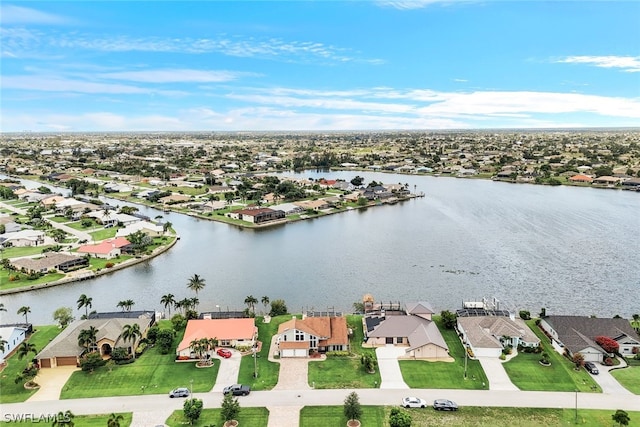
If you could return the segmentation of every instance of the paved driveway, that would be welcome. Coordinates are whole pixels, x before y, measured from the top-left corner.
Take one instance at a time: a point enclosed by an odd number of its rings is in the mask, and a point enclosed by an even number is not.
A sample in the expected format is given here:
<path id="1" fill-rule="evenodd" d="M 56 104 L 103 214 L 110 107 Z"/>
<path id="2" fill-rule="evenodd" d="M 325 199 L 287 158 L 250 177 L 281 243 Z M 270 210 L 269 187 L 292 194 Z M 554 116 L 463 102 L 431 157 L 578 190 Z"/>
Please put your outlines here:
<path id="1" fill-rule="evenodd" d="M 39 370 L 38 374 L 34 380 L 40 385 L 40 389 L 27 400 L 28 402 L 41 401 L 58 400 L 60 397 L 61 391 L 73 372 L 79 370 L 79 368 L 72 366 L 62 366 L 55 368 L 44 368 Z"/>
<path id="2" fill-rule="evenodd" d="M 630 396 L 634 394 L 630 392 L 630 391 L 623 387 L 610 373 L 611 367 L 602 366 L 598 364 L 596 364 L 599 371 L 599 375 L 591 375 L 594 380 L 599 384 L 602 389 L 603 393 L 612 394 L 617 394 Z"/>
<path id="3" fill-rule="evenodd" d="M 380 389 L 407 389 L 409 388 L 403 380 L 398 361 L 398 357 L 405 355 L 405 348 L 389 345 L 384 347 L 380 347 L 376 349 L 376 354 L 381 377 Z"/>
<path id="4" fill-rule="evenodd" d="M 477 357 L 489 381 L 489 390 L 510 390 L 515 391 L 519 390 L 511 381 L 506 372 L 501 361 L 496 357 Z"/>
<path id="5" fill-rule="evenodd" d="M 227 359 L 222 358 L 216 354 L 214 357 L 214 363 L 220 363 L 217 376 L 216 381 L 211 391 L 214 392 L 221 392 L 225 386 L 237 383 L 240 368 L 241 358 L 241 354 L 237 350 L 230 349 L 232 353 L 231 357 Z"/>

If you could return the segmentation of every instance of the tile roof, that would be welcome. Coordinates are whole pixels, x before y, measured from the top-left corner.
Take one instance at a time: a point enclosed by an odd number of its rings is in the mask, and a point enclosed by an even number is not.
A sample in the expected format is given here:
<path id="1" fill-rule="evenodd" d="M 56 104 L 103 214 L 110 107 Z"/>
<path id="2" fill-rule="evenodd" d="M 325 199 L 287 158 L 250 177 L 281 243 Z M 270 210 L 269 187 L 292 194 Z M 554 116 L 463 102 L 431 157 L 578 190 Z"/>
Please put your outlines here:
<path id="1" fill-rule="evenodd" d="M 502 348 L 499 338 L 503 336 L 518 337 L 525 342 L 530 343 L 539 343 L 539 339 L 521 319 L 513 319 L 503 316 L 471 316 L 469 317 L 458 317 L 458 321 L 464 330 L 471 345 L 476 348 Z"/>
<path id="2" fill-rule="evenodd" d="M 553 315 L 542 318 L 558 333 L 558 340 L 562 342 L 571 352 L 578 352 L 589 346 L 600 349 L 600 346 L 595 343 L 594 339 L 598 336 L 606 336 L 614 339 L 624 335 L 640 341 L 640 336 L 633 329 L 627 319 L 617 318 L 594 318 L 583 316 L 557 316 Z"/>
<path id="3" fill-rule="evenodd" d="M 376 338 L 397 337 L 407 337 L 410 345 L 409 351 L 427 344 L 433 344 L 448 350 L 448 346 L 434 322 L 415 315 L 393 315 L 387 317 L 372 331 L 368 333 L 368 337 Z"/>
<path id="4" fill-rule="evenodd" d="M 307 317 L 304 319 L 293 318 L 279 325 L 278 334 L 281 334 L 290 329 L 296 329 L 317 337 L 320 341 L 320 346 L 329 345 L 349 344 L 348 331 L 346 318 L 342 317 L 328 317 Z"/>
<path id="5" fill-rule="evenodd" d="M 193 319 L 188 321 L 183 340 L 179 344 L 177 350 L 180 351 L 189 347 L 191 342 L 202 338 L 215 338 L 218 340 L 251 340 L 257 333 L 257 329 L 253 318 L 235 318 L 231 319 Z"/>
<path id="6" fill-rule="evenodd" d="M 117 237 L 113 239 L 109 239 L 97 244 L 92 244 L 80 246 L 77 251 L 81 253 L 92 253 L 107 254 L 111 252 L 114 248 L 121 248 L 130 244 L 130 242 L 124 237 Z"/>

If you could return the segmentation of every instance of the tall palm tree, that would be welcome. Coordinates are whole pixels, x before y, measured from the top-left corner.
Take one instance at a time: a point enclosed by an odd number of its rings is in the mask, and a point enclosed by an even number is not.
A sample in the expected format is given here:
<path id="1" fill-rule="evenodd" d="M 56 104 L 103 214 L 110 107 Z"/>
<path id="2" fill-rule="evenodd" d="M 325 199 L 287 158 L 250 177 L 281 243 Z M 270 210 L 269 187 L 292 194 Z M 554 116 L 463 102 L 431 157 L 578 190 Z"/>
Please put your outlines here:
<path id="1" fill-rule="evenodd" d="M 266 311 L 268 304 L 269 306 L 270 300 L 268 296 L 263 296 L 261 299 L 261 301 L 265 308 L 265 312 Z"/>
<path id="2" fill-rule="evenodd" d="M 171 222 L 167 222 L 163 224 L 163 234 L 165 233 L 171 228 L 173 224 Z"/>
<path id="3" fill-rule="evenodd" d="M 198 358 L 202 361 L 202 343 L 198 340 L 192 340 L 189 346 L 192 352 L 196 354 Z"/>
<path id="4" fill-rule="evenodd" d="M 244 302 L 252 312 L 255 316 L 255 304 L 259 303 L 258 302 L 258 300 L 252 295 L 250 295 L 245 298 Z"/>
<path id="5" fill-rule="evenodd" d="M 25 319 L 25 323 L 28 323 L 28 313 L 32 312 L 31 311 L 29 306 L 22 306 L 17 310 L 17 314 L 22 315 L 24 315 Z"/>
<path id="6" fill-rule="evenodd" d="M 77 301 L 77 306 L 78 310 L 82 308 L 83 306 L 85 309 L 85 319 L 88 318 L 88 309 L 93 307 L 92 306 L 92 298 L 87 296 L 86 294 L 81 294 L 81 295 Z"/>
<path id="7" fill-rule="evenodd" d="M 21 360 L 25 357 L 30 353 L 34 353 L 35 356 L 37 354 L 37 350 L 35 344 L 27 342 L 23 342 L 18 348 L 17 353 L 19 359 Z"/>
<path id="8" fill-rule="evenodd" d="M 117 305 L 117 307 L 122 308 L 122 311 L 131 311 L 132 306 L 136 304 L 135 303 L 133 300 L 129 299 L 128 300 L 124 300 L 119 302 Z"/>
<path id="9" fill-rule="evenodd" d="M 169 318 L 171 315 L 171 306 L 175 304 L 175 298 L 173 294 L 169 293 L 162 296 L 160 303 L 163 304 L 166 311 L 167 307 L 169 308 Z"/>
<path id="10" fill-rule="evenodd" d="M 132 324 L 128 324 L 124 325 L 123 330 L 119 337 L 125 342 L 130 341 L 132 342 L 131 350 L 134 360 L 135 358 L 135 350 L 134 346 L 138 338 L 142 336 L 142 331 L 140 330 L 140 326 L 136 323 Z"/>
<path id="11" fill-rule="evenodd" d="M 125 311 L 126 305 L 126 301 L 122 300 L 124 301 L 119 301 L 117 305 L 117 307 L 122 309 L 123 313 Z"/>
<path id="12" fill-rule="evenodd" d="M 94 326 L 90 326 L 90 328 L 81 330 L 78 337 L 78 345 L 84 347 L 87 352 L 96 350 L 96 345 L 98 329 Z"/>
<path id="13" fill-rule="evenodd" d="M 120 422 L 124 419 L 122 415 L 113 413 L 109 416 L 107 427 L 120 427 Z"/>
<path id="14" fill-rule="evenodd" d="M 191 290 L 195 291 L 196 295 L 196 297 L 198 296 L 198 292 L 204 288 L 205 286 L 205 279 L 200 277 L 198 274 L 194 274 L 189 280 L 187 287 Z"/>
<path id="15" fill-rule="evenodd" d="M 199 304 L 199 299 L 196 297 L 191 297 L 193 298 L 189 298 L 189 305 L 190 309 L 195 310 Z"/>

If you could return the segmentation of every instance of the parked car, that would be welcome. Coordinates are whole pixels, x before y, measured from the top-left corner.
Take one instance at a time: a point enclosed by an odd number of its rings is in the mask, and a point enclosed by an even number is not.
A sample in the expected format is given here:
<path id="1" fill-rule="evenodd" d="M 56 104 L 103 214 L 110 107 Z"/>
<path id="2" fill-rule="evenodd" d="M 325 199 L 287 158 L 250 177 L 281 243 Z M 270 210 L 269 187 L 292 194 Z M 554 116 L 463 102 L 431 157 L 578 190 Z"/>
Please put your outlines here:
<path id="1" fill-rule="evenodd" d="M 444 399 L 438 399 L 434 401 L 433 406 L 434 410 L 456 411 L 458 410 L 458 405 L 454 402 L 450 400 Z"/>
<path id="2" fill-rule="evenodd" d="M 250 392 L 250 386 L 246 385 L 238 384 L 234 384 L 229 386 L 228 386 L 223 389 L 223 394 L 226 395 L 230 393 L 235 396 L 245 396 L 249 394 Z"/>
<path id="3" fill-rule="evenodd" d="M 170 398 L 179 397 L 188 397 L 190 393 L 188 389 L 186 388 L 177 388 L 169 392 L 169 396 Z"/>
<path id="4" fill-rule="evenodd" d="M 590 373 L 594 375 L 598 375 L 599 373 L 599 371 L 595 364 L 592 362 L 585 362 L 584 365 L 585 369 Z"/>
<path id="5" fill-rule="evenodd" d="M 400 405 L 406 408 L 424 408 L 427 406 L 427 402 L 423 399 L 422 399 L 415 397 L 406 397 L 402 399 L 402 404 Z"/>
<path id="6" fill-rule="evenodd" d="M 217 354 L 222 357 L 225 358 L 230 358 L 232 355 L 231 351 L 227 349 L 221 348 L 217 350 Z"/>

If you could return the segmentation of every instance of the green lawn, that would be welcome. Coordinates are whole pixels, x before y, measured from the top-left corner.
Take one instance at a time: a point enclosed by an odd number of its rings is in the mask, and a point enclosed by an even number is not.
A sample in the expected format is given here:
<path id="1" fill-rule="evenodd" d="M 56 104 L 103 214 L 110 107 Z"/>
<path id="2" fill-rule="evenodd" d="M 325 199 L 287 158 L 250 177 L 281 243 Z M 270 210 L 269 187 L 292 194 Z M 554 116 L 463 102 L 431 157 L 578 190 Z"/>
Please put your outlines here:
<path id="1" fill-rule="evenodd" d="M 430 408 L 422 409 L 402 409 L 412 416 L 412 426 L 485 427 L 535 427 L 540 426 L 557 427 L 575 424 L 576 418 L 576 413 L 574 409 L 478 407 L 464 407 L 456 412 L 439 412 Z M 306 406 L 300 412 L 300 427 L 344 427 L 347 421 L 343 414 L 343 406 Z M 578 424 L 591 427 L 609 426 L 613 425 L 611 417 L 615 412 L 614 410 L 593 410 L 579 409 L 577 415 Z M 392 407 L 362 406 L 363 414 L 361 420 L 363 427 L 376 426 L 388 426 L 388 417 Z M 627 411 L 631 419 L 629 426 L 640 427 L 640 412 Z"/>
<path id="2" fill-rule="evenodd" d="M 33 255 L 37 254 L 41 254 L 43 249 L 53 247 L 53 245 L 46 245 L 42 246 L 37 246 L 15 247 L 11 247 L 3 249 L 2 254 L 2 258 L 14 258 Z"/>
<path id="3" fill-rule="evenodd" d="M 27 364 L 34 356 L 31 352 L 28 357 L 20 360 L 15 353 L 7 359 L 7 365 L 2 371 L 0 375 L 0 403 L 9 403 L 22 402 L 35 393 L 35 390 L 26 390 L 23 386 L 23 381 L 17 384 L 13 381 L 20 372 L 27 366 Z M 28 338 L 28 342 L 33 343 L 39 353 L 50 341 L 58 335 L 61 331 L 57 326 L 38 326 L 34 328 L 34 333 Z"/>
<path id="4" fill-rule="evenodd" d="M 464 378 L 465 350 L 455 330 L 445 329 L 440 320 L 439 316 L 432 316 L 448 346 L 450 355 L 454 358 L 454 362 L 432 362 L 421 360 L 399 360 L 400 367 L 405 383 L 411 388 L 461 389 L 489 389 L 489 383 L 479 361 L 467 359 L 467 379 Z"/>
<path id="5" fill-rule="evenodd" d="M 110 259 L 99 258 L 91 257 L 89 260 L 91 270 L 97 270 L 106 269 L 106 263 L 119 264 L 134 257 L 133 256 L 125 255 L 121 255 L 117 257 Z"/>
<path id="6" fill-rule="evenodd" d="M 33 280 L 28 280 L 26 274 L 0 269 L 0 290 L 15 289 L 13 288 L 27 287 L 39 284 L 53 282 L 64 277 L 65 275 L 61 273 L 49 273 L 43 276 Z M 14 277 L 18 276 L 17 280 L 10 281 L 10 276 Z"/>
<path id="7" fill-rule="evenodd" d="M 268 354 L 272 336 L 276 334 L 280 324 L 292 318 L 290 314 L 271 318 L 270 323 L 263 323 L 263 317 L 259 316 L 255 318 L 259 333 L 258 340 L 262 342 L 262 348 L 258 354 L 257 363 L 258 378 L 254 378 L 254 360 L 251 355 L 242 358 L 238 380 L 239 383 L 251 385 L 252 390 L 270 390 L 277 384 L 280 366 L 278 363 L 268 361 Z"/>
<path id="8" fill-rule="evenodd" d="M 266 427 L 268 423 L 269 411 L 264 407 L 247 407 L 245 408 L 241 407 L 237 420 L 240 426 L 255 427 Z M 217 426 L 222 426 L 224 422 L 220 409 L 203 409 L 199 420 L 192 425 L 196 427 Z M 188 420 L 184 418 L 182 410 L 177 410 L 164 422 L 171 427 L 176 427 L 188 424 Z M 242 403 L 240 399 L 240 406 Z"/>
<path id="9" fill-rule="evenodd" d="M 342 427 L 346 426 L 347 418 L 343 415 L 343 406 L 304 406 L 300 412 L 300 427 Z M 383 427 L 388 425 L 387 421 L 389 408 L 378 406 L 361 406 L 363 414 L 360 420 L 363 427 Z M 345 392 L 345 399 L 348 393 Z"/>
<path id="10" fill-rule="evenodd" d="M 347 316 L 348 327 L 353 330 L 353 335 L 350 340 L 351 353 L 354 357 L 329 357 L 323 361 L 311 361 L 308 366 L 308 378 L 309 384 L 319 389 L 334 388 L 374 388 L 380 385 L 381 381 L 380 375 L 377 369 L 375 374 L 368 374 L 359 360 L 362 354 L 367 353 L 372 354 L 375 358 L 375 350 L 370 348 L 362 349 L 363 335 L 362 316 L 356 315 Z"/>
<path id="11" fill-rule="evenodd" d="M 191 387 L 190 381 L 194 380 L 192 390 L 196 392 L 209 392 L 215 383 L 220 361 L 215 361 L 213 366 L 208 368 L 195 368 L 195 362 L 175 362 L 175 355 L 173 351 L 165 355 L 160 354 L 157 347 L 149 349 L 132 364 L 114 366 L 111 373 L 106 366 L 98 369 L 92 373 L 88 373 L 80 371 L 74 372 L 71 377 L 65 385 L 61 394 L 62 399 L 152 394 L 164 394 L 177 387 Z M 178 334 L 174 342 L 173 349 L 178 344 L 182 334 Z"/>
<path id="12" fill-rule="evenodd" d="M 107 239 L 114 238 L 117 232 L 117 227 L 110 227 L 112 228 L 101 229 L 89 233 L 92 237 L 94 241 L 98 242 Z"/>
<path id="13" fill-rule="evenodd" d="M 47 219 L 53 222 L 60 223 L 67 223 L 71 221 L 67 218 L 62 216 L 54 216 L 52 217 L 48 217 Z"/>
<path id="14" fill-rule="evenodd" d="M 110 414 L 103 414 L 99 415 L 76 415 L 73 419 L 73 421 L 76 426 L 89 427 L 102 427 L 106 426 L 110 417 Z M 14 423 L 10 422 L 0 422 L 0 424 L 14 425 L 17 424 L 21 427 L 42 427 L 46 425 L 50 425 L 50 422 L 45 422 L 47 421 L 38 419 L 33 421 L 22 420 Z M 119 422 L 120 427 L 130 427 L 132 420 L 132 413 L 120 413 L 119 415 L 123 416 L 123 420 Z"/>
<path id="15" fill-rule="evenodd" d="M 551 366 L 546 367 L 539 364 L 540 354 L 526 353 L 521 353 L 504 364 L 504 368 L 514 384 L 522 390 L 537 391 L 573 391 L 578 390 L 582 392 L 601 392 L 600 388 L 587 371 L 583 369 L 576 371 L 573 364 L 565 357 L 556 352 L 552 347 L 550 341 L 535 323 L 534 319 L 525 322 L 539 338 L 543 347 L 548 354 Z"/>
<path id="16" fill-rule="evenodd" d="M 628 368 L 622 369 L 617 369 L 610 372 L 618 382 L 630 391 L 636 395 L 640 395 L 640 366 L 633 366 Z"/>
<path id="17" fill-rule="evenodd" d="M 88 231 L 96 229 L 101 229 L 102 225 L 98 224 L 94 219 L 90 219 L 91 223 L 91 225 L 86 227 L 82 225 L 82 220 L 73 222 L 66 224 L 68 227 L 81 231 Z"/>

